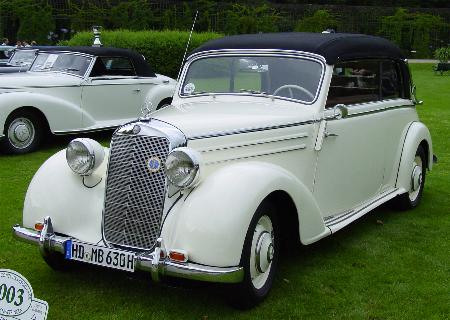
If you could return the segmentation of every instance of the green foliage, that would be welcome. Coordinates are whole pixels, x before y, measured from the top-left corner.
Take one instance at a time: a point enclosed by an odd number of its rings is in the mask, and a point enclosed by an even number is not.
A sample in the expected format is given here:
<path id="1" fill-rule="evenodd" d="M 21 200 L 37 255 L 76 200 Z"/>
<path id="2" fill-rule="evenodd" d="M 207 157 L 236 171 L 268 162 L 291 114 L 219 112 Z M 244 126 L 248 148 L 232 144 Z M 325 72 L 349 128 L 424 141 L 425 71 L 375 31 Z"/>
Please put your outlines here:
<path id="1" fill-rule="evenodd" d="M 441 47 L 443 48 L 436 49 L 434 52 L 434 57 L 439 60 L 439 62 L 443 63 L 447 63 L 450 58 L 450 47 Z"/>
<path id="2" fill-rule="evenodd" d="M 152 11 L 150 6 L 148 6 L 146 0 L 135 0 L 133 1 L 121 2 L 110 10 L 110 23 L 116 28 L 127 28 L 133 30 L 141 30 L 150 29 L 155 18 Z"/>
<path id="3" fill-rule="evenodd" d="M 21 16 L 21 20 L 20 27 L 17 34 L 17 38 L 30 41 L 34 40 L 41 44 L 48 43 L 47 34 L 55 29 L 55 23 L 52 17 L 51 9 L 47 6 L 36 8 L 32 11 L 24 11 Z"/>
<path id="4" fill-rule="evenodd" d="M 430 52 L 431 34 L 444 30 L 450 26 L 439 16 L 422 13 L 410 13 L 405 9 L 399 8 L 394 15 L 383 17 L 380 33 L 382 35 L 393 41 L 403 49 L 416 51 L 415 57 L 421 58 L 430 56 Z"/>
<path id="5" fill-rule="evenodd" d="M 260 32 L 278 32 L 277 23 L 280 18 L 280 16 L 278 12 L 266 3 L 264 3 L 258 6 L 252 6 L 236 3 L 231 6 L 226 15 L 227 16 L 225 28 L 225 33 L 230 34 L 255 33 Z"/>
<path id="6" fill-rule="evenodd" d="M 30 41 L 34 40 L 41 44 L 47 44 L 48 42 L 47 36 L 50 31 L 54 31 L 55 27 L 55 22 L 52 13 L 52 8 L 47 1 L 41 0 L 37 1 L 31 0 L 17 0 L 13 1 L 0 1 L 0 13 L 4 12 L 8 12 L 12 21 L 18 23 L 19 27 L 17 33 L 17 39 Z"/>
<path id="7" fill-rule="evenodd" d="M 140 31 L 118 30 L 116 31 L 103 31 L 101 35 L 101 40 L 104 46 L 132 49 L 144 55 L 156 72 L 176 78 L 181 64 L 182 59 L 189 36 L 189 32 L 175 31 Z M 66 45 L 75 46 L 92 45 L 93 37 L 91 32 L 80 32 L 74 36 L 71 40 L 64 43 Z M 190 45 L 191 50 L 209 40 L 221 37 L 221 34 L 208 32 L 206 33 L 193 33 Z"/>
<path id="8" fill-rule="evenodd" d="M 448 319 L 450 314 L 449 294 L 450 252 L 449 230 L 450 186 L 450 140 L 448 136 L 450 124 L 450 76 L 438 77 L 430 73 L 431 64 L 411 64 L 413 75 L 420 97 L 425 100 L 426 107 L 417 108 L 421 119 L 430 129 L 434 141 L 433 148 L 440 161 L 427 175 L 422 204 L 414 210 L 400 213 L 392 210 L 387 206 L 374 210 L 334 235 L 308 246 L 290 246 L 283 252 L 273 289 L 268 298 L 258 307 L 244 311 L 234 309 L 224 302 L 227 293 L 220 293 L 227 287 L 183 282 L 175 287 L 152 283 L 149 274 L 130 277 L 128 273 L 97 267 L 77 267 L 71 272 L 54 272 L 44 263 L 36 246 L 16 241 L 11 235 L 11 226 L 21 222 L 25 194 L 34 174 L 46 159 L 66 146 L 73 137 L 52 137 L 42 149 L 36 152 L 19 156 L 0 155 L 0 268 L 16 270 L 29 280 L 37 297 L 47 302 L 50 306 L 48 320 L 124 319 L 147 319 L 170 320 L 203 319 L 238 320 L 261 319 L 279 320 L 291 319 L 326 320 L 360 319 L 369 320 L 441 320 Z M 105 146 L 110 145 L 111 133 L 82 134 L 99 141 Z M 86 193 L 95 191 L 86 189 Z"/>
<path id="9" fill-rule="evenodd" d="M 329 11 L 324 9 L 320 9 L 315 11 L 313 15 L 308 17 L 305 17 L 298 22 L 295 28 L 295 31 L 310 32 L 321 32 L 329 28 L 336 29 L 338 28 L 339 23 L 337 19 L 337 16 L 333 14 Z"/>

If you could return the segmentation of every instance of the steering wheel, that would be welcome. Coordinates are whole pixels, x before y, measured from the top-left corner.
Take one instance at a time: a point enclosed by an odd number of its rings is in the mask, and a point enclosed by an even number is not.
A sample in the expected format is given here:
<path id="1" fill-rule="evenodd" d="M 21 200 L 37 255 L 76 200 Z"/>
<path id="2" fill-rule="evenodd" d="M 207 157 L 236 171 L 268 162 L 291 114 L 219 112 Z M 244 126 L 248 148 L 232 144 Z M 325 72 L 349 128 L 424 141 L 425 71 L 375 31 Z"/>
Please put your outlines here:
<path id="1" fill-rule="evenodd" d="M 308 90 L 303 87 L 297 85 L 291 84 L 286 84 L 288 85 L 283 85 L 276 89 L 273 93 L 273 95 L 275 95 L 280 91 L 286 89 L 288 89 L 289 90 L 290 98 L 294 98 L 293 92 L 292 89 L 295 89 L 304 93 L 312 99 L 314 99 L 314 95 Z"/>

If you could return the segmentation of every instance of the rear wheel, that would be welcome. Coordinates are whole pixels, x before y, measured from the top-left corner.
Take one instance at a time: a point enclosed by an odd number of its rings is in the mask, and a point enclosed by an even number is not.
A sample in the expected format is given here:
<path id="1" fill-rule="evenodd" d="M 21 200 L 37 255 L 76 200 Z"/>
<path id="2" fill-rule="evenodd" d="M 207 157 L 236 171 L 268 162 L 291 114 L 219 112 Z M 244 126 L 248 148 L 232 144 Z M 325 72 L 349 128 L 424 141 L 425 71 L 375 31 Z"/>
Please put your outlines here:
<path id="1" fill-rule="evenodd" d="M 256 211 L 253 217 L 246 235 L 245 241 L 241 258 L 241 265 L 244 269 L 244 278 L 243 282 L 234 286 L 234 291 L 232 297 L 232 303 L 238 307 L 243 308 L 250 308 L 261 302 L 268 294 L 272 286 L 278 262 L 280 243 L 279 227 L 275 208 L 270 202 L 263 202 Z"/>
<path id="2" fill-rule="evenodd" d="M 418 206 L 420 202 L 422 197 L 426 174 L 426 154 L 424 148 L 421 146 L 419 146 L 416 152 L 411 168 L 411 178 L 409 190 L 405 193 L 401 195 L 394 199 L 396 207 L 401 210 L 406 210 L 414 208 Z"/>
<path id="3" fill-rule="evenodd" d="M 13 112 L 6 120 L 4 131 L 6 137 L 2 140 L 2 149 L 6 152 L 12 154 L 24 154 L 36 150 L 43 140 L 45 131 L 43 122 L 36 113 L 28 110 Z"/>

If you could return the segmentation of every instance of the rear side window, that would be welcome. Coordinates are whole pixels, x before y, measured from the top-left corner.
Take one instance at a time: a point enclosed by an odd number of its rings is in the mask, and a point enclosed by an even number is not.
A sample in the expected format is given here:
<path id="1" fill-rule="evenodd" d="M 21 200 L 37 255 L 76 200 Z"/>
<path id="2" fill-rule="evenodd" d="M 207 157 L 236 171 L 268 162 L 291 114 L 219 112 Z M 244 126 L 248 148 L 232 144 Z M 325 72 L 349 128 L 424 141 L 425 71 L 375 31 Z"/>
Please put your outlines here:
<path id="1" fill-rule="evenodd" d="M 91 72 L 91 77 L 100 76 L 136 76 L 136 72 L 132 63 L 129 58 L 123 57 L 98 57 L 95 63 Z"/>
<path id="2" fill-rule="evenodd" d="M 342 104 L 349 105 L 382 100 L 399 98 L 403 96 L 402 89 L 402 82 L 399 69 L 397 65 L 394 61 L 384 60 L 385 61 L 368 60 L 366 61 L 355 61 L 340 63 L 336 64 L 333 70 L 333 74 L 328 94 L 326 108 L 334 107 L 337 104 Z"/>
<path id="3" fill-rule="evenodd" d="M 381 64 L 381 93 L 383 99 L 391 99 L 400 98 L 403 96 L 402 91 L 402 84 L 400 74 L 397 65 L 392 61 L 382 61 Z"/>

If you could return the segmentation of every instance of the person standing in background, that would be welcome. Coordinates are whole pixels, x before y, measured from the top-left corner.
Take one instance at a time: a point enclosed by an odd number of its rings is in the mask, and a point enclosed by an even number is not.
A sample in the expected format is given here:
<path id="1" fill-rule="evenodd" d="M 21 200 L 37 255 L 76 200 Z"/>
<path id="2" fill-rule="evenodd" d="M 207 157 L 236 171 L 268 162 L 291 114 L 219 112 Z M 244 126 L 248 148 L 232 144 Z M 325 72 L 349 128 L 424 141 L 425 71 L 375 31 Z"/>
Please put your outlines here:
<path id="1" fill-rule="evenodd" d="M 9 44 L 9 42 L 8 38 L 3 38 L 2 41 L 2 45 L 6 45 L 5 46 Z"/>

